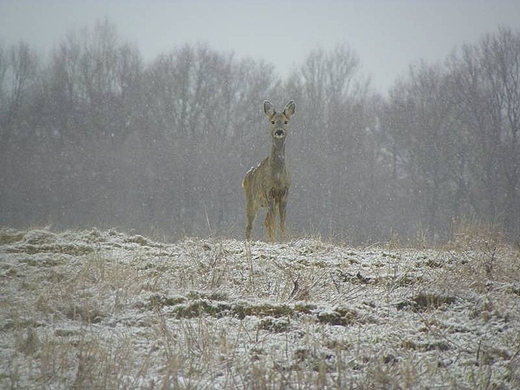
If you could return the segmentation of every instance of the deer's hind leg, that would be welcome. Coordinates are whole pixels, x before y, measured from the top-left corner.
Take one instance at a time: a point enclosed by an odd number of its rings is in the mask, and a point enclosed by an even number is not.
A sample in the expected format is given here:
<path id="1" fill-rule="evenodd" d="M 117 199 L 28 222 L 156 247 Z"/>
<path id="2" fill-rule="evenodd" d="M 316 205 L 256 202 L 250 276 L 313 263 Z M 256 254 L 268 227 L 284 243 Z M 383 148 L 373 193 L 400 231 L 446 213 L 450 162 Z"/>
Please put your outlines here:
<path id="1" fill-rule="evenodd" d="M 251 240 L 252 231 L 257 214 L 258 210 L 258 207 L 253 206 L 255 205 L 248 204 L 246 209 L 247 223 L 245 232 L 246 240 Z"/>

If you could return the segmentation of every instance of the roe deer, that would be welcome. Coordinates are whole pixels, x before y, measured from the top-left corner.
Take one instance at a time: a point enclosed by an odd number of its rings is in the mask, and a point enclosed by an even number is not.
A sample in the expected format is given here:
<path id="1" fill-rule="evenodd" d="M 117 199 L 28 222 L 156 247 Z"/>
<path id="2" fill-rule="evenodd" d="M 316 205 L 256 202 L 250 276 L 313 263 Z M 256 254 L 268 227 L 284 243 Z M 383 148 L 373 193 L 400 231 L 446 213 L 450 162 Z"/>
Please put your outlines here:
<path id="1" fill-rule="evenodd" d="M 275 225 L 276 213 L 279 212 L 281 238 L 285 239 L 286 232 L 285 227 L 286 209 L 290 179 L 289 173 L 285 163 L 285 142 L 287 135 L 289 121 L 295 111 L 295 104 L 292 100 L 286 105 L 282 113 L 277 113 L 272 104 L 267 100 L 263 102 L 265 115 L 269 118 L 270 124 L 271 147 L 270 155 L 255 168 L 251 168 L 246 174 L 242 182 L 242 186 L 245 190 L 246 204 L 247 224 L 245 232 L 246 240 L 250 240 L 254 222 L 259 208 L 263 207 L 268 208 L 264 223 L 270 242 L 275 240 Z"/>

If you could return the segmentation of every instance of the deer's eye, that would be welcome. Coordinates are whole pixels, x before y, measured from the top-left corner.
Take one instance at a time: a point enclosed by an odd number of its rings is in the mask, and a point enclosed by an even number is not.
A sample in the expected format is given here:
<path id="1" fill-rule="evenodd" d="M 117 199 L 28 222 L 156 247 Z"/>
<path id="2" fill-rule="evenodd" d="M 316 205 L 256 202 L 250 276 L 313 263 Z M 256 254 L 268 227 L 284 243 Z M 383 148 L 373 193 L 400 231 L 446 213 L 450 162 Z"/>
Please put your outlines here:
<path id="1" fill-rule="evenodd" d="M 273 124 L 274 126 L 275 122 L 274 120 L 270 122 L 272 123 L 270 124 Z"/>
<path id="2" fill-rule="evenodd" d="M 288 123 L 288 121 L 286 121 L 283 123 L 287 125 Z"/>

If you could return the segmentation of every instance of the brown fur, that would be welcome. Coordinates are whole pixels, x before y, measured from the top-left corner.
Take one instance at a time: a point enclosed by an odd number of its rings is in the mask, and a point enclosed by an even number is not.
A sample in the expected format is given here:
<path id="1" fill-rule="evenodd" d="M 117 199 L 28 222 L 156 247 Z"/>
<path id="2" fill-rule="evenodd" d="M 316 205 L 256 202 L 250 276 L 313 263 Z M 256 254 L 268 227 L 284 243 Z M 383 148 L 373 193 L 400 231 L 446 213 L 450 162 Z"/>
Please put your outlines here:
<path id="1" fill-rule="evenodd" d="M 246 174 L 242 182 L 246 198 L 246 206 L 247 224 L 245 233 L 246 239 L 250 240 L 255 219 L 259 208 L 263 207 L 267 209 L 264 225 L 270 240 L 275 241 L 275 221 L 277 213 L 280 219 L 280 228 L 282 239 L 286 236 L 285 222 L 287 201 L 290 184 L 290 175 L 285 163 L 285 142 L 288 132 L 288 123 L 295 110 L 295 105 L 292 100 L 286 105 L 282 113 L 277 113 L 270 102 L 264 100 L 264 112 L 269 117 L 271 141 L 271 154 L 255 168 L 250 169 Z"/>

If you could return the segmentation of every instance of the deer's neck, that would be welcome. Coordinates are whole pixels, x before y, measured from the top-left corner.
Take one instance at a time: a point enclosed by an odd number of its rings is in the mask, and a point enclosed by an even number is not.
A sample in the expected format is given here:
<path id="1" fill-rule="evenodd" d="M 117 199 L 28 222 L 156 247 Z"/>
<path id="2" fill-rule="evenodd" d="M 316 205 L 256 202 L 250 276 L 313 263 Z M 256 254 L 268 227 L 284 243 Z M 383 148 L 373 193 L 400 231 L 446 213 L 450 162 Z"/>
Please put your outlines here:
<path id="1" fill-rule="evenodd" d="M 283 170 L 285 167 L 285 144 L 284 140 L 274 140 L 271 145 L 270 161 L 271 167 L 274 171 Z"/>

